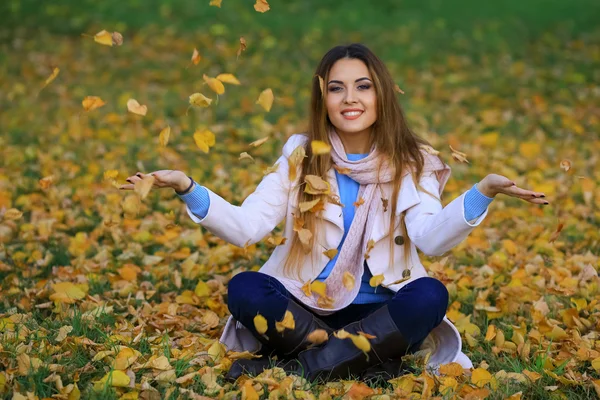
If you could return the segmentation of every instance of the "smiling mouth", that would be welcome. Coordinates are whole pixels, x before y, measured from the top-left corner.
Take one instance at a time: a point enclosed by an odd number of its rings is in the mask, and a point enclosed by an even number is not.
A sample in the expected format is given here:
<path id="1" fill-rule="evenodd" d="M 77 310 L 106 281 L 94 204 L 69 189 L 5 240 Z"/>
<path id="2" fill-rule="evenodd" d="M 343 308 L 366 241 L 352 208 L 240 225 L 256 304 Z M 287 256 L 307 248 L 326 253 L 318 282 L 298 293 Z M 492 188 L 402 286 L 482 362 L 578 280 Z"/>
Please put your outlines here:
<path id="1" fill-rule="evenodd" d="M 362 115 L 363 113 L 363 111 L 349 111 L 347 112 L 343 112 L 342 115 L 345 119 L 349 119 L 351 120 L 356 119 Z"/>

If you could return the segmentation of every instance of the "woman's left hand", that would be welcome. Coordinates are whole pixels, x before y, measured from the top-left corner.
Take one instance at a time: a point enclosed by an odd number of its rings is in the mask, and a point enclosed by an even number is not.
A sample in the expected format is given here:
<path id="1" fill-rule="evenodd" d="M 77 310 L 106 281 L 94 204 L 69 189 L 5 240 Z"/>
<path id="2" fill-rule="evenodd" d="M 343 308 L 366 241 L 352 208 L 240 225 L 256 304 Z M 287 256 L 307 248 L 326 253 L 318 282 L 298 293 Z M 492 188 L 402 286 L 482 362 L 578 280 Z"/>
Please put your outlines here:
<path id="1" fill-rule="evenodd" d="M 544 193 L 532 191 L 520 188 L 511 180 L 501 175 L 495 174 L 489 174 L 477 184 L 477 189 L 483 194 L 488 197 L 494 197 L 500 193 L 513 197 L 520 198 L 531 203 L 538 204 L 548 204 L 550 203 L 543 198 L 545 197 Z"/>

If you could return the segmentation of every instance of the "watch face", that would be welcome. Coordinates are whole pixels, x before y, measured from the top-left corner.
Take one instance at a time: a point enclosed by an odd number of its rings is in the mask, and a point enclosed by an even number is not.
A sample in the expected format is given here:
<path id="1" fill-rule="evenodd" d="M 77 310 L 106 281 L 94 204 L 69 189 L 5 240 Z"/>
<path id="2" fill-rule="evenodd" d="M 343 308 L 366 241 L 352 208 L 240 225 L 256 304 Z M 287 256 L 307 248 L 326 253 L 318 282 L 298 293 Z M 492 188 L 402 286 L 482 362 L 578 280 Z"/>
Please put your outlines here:
<path id="1" fill-rule="evenodd" d="M 412 275 L 411 274 L 410 270 L 406 269 L 402 272 L 402 277 L 404 278 L 408 278 Z"/>

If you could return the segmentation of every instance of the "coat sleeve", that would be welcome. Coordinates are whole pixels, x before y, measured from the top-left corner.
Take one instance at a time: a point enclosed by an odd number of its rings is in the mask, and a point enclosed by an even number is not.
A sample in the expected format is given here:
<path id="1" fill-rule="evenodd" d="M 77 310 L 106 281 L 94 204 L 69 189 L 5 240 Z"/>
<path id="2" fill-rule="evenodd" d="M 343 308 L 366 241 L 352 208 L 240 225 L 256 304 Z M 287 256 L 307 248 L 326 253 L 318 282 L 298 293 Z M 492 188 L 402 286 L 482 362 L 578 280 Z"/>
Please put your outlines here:
<path id="1" fill-rule="evenodd" d="M 420 180 L 420 186 L 434 196 L 419 190 L 420 202 L 407 210 L 405 220 L 409 238 L 423 253 L 429 256 L 438 256 L 444 254 L 463 241 L 475 227 L 479 225 L 487 215 L 488 209 L 471 223 L 465 220 L 464 199 L 466 192 L 449 203 L 446 207 L 442 207 L 441 199 L 437 197 L 440 189 L 440 183 L 436 177 L 435 173 L 424 173 Z"/>
<path id="2" fill-rule="evenodd" d="M 306 142 L 306 135 L 296 134 L 291 136 L 283 147 L 282 154 L 276 162 L 278 166 L 277 170 L 265 176 L 254 191 L 243 202 L 240 206 L 233 205 L 209 189 L 207 189 L 210 201 L 208 212 L 204 218 L 199 218 L 191 212 L 190 208 L 186 205 L 187 212 L 192 220 L 220 238 L 239 247 L 244 247 L 258 242 L 274 229 L 286 216 L 291 184 L 289 180 L 289 169 L 288 158 L 296 147 Z"/>

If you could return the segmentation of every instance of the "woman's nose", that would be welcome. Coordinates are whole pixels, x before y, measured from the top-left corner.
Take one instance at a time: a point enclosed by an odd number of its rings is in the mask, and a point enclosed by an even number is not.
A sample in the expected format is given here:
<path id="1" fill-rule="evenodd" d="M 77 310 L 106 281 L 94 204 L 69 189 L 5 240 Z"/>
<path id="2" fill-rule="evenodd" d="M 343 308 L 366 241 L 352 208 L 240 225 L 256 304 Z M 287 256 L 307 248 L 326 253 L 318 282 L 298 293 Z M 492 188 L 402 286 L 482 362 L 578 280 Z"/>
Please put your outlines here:
<path id="1" fill-rule="evenodd" d="M 344 100 L 347 103 L 352 103 L 356 102 L 356 97 L 354 92 L 351 88 L 350 90 L 347 90 L 346 93 Z"/>

